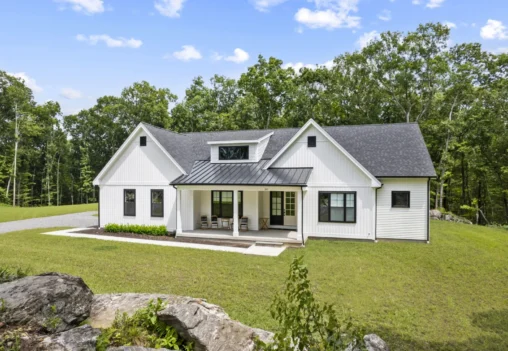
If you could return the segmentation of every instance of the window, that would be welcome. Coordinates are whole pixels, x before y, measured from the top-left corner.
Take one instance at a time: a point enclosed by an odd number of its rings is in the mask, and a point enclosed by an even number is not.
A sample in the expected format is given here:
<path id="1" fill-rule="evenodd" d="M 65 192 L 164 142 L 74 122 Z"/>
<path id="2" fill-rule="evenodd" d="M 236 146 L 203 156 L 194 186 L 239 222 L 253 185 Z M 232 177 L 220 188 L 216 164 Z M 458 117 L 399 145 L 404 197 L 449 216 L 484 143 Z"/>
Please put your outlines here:
<path id="1" fill-rule="evenodd" d="M 333 222 L 356 223 L 356 192 L 319 192 L 319 222 Z"/>
<path id="2" fill-rule="evenodd" d="M 249 158 L 249 146 L 220 146 L 219 149 L 219 159 L 222 160 L 248 160 Z"/>
<path id="3" fill-rule="evenodd" d="M 295 199 L 296 193 L 294 192 L 285 192 L 285 215 L 288 216 L 295 216 Z"/>
<path id="4" fill-rule="evenodd" d="M 141 136 L 140 139 L 140 146 L 146 146 L 147 141 L 146 136 Z"/>
<path id="5" fill-rule="evenodd" d="M 212 216 L 216 216 L 220 218 L 233 218 L 233 191 L 212 191 Z M 243 192 L 239 190 L 238 195 L 238 205 L 239 217 L 243 216 Z"/>
<path id="6" fill-rule="evenodd" d="M 308 147 L 316 147 L 316 136 L 308 136 Z"/>
<path id="7" fill-rule="evenodd" d="M 151 217 L 164 217 L 164 202 L 163 204 L 164 196 L 164 191 L 162 190 L 151 190 Z"/>
<path id="8" fill-rule="evenodd" d="M 392 191 L 392 207 L 397 208 L 410 208 L 410 192 L 408 191 Z"/>
<path id="9" fill-rule="evenodd" d="M 136 190 L 132 189 L 124 189 L 124 216 L 136 216 Z"/>

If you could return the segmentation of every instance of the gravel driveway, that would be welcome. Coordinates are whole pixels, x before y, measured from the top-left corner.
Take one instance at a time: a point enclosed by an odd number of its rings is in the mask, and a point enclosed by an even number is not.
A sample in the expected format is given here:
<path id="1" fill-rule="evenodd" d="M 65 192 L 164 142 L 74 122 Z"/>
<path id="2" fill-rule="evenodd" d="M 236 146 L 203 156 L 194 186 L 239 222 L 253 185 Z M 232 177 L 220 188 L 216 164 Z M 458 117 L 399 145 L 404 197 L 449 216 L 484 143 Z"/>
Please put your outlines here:
<path id="1" fill-rule="evenodd" d="M 61 227 L 87 227 L 97 225 L 98 221 L 98 217 L 92 216 L 98 212 L 96 211 L 89 211 L 91 212 L 86 212 L 62 215 L 48 217 L 28 219 L 8 222 L 0 223 L 0 234 L 9 232 L 40 228 Z"/>

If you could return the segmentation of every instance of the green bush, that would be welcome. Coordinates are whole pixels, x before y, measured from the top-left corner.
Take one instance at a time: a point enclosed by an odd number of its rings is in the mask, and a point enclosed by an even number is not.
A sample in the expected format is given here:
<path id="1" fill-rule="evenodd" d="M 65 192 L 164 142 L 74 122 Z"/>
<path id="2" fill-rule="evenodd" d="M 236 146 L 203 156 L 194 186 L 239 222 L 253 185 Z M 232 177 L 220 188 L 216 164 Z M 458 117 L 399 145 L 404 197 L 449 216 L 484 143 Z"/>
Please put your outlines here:
<path id="1" fill-rule="evenodd" d="M 256 339 L 256 350 L 269 351 L 325 351 L 348 350 L 364 350 L 363 335 L 363 329 L 354 325 L 351 318 L 339 319 L 332 305 L 326 303 L 322 305 L 315 300 L 308 277 L 308 269 L 302 264 L 303 258 L 294 258 L 291 264 L 289 276 L 285 283 L 285 290 L 282 295 L 277 293 L 271 308 L 272 317 L 278 322 L 279 327 L 274 336 L 273 343 L 266 344 Z"/>
<path id="2" fill-rule="evenodd" d="M 105 227 L 105 231 L 108 232 L 117 233 L 121 232 L 130 233 L 151 235 L 158 236 L 163 236 L 167 235 L 167 230 L 165 226 L 161 225 L 162 226 L 157 226 L 126 224 L 107 224 Z"/>
<path id="3" fill-rule="evenodd" d="M 174 350 L 193 350 L 192 343 L 185 342 L 178 334 L 175 329 L 167 325 L 158 319 L 157 313 L 165 308 L 161 299 L 157 299 L 157 301 L 151 300 L 146 308 L 138 310 L 131 318 L 125 313 L 121 314 L 117 313 L 114 321 L 111 327 L 103 330 L 97 341 L 97 351 L 103 351 L 112 346 L 139 346 L 151 348 L 162 348 Z"/>

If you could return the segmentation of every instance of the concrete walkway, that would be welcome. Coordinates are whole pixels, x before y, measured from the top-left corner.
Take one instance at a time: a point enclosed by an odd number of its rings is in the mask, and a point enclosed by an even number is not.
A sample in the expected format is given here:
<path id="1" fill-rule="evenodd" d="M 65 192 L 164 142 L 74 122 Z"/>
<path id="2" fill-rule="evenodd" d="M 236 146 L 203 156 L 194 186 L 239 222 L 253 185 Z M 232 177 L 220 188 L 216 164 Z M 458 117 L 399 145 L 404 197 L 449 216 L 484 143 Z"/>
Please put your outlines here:
<path id="1" fill-rule="evenodd" d="M 198 249 L 217 251 L 239 253 L 249 255 L 269 256 L 274 257 L 278 256 L 287 248 L 284 246 L 279 247 L 259 246 L 253 245 L 247 248 L 243 248 L 227 246 L 213 245 L 172 241 L 162 241 L 132 238 L 128 238 L 111 236 L 77 233 L 73 232 L 84 230 L 87 228 L 74 228 L 76 229 L 71 229 L 42 233 L 43 234 L 48 235 L 72 237 L 77 238 L 83 238 L 132 243 L 163 246 Z"/>
<path id="2" fill-rule="evenodd" d="M 98 212 L 96 211 L 89 211 L 91 212 L 86 212 L 62 215 L 13 221 L 0 223 L 0 234 L 17 231 L 40 228 L 63 227 L 89 227 L 98 224 L 98 217 L 92 216 Z"/>

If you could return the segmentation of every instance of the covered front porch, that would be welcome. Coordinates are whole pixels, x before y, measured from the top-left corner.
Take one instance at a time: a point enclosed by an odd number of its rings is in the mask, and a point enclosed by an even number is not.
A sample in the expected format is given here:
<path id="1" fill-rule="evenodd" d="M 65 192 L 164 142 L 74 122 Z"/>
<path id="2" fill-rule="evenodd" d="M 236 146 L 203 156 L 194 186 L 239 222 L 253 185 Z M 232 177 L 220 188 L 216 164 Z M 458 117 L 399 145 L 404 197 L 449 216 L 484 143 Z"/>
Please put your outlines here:
<path id="1" fill-rule="evenodd" d="M 303 191 L 301 186 L 264 186 L 244 186 L 230 185 L 214 186 L 192 185 L 177 185 L 177 225 L 176 236 L 196 238 L 226 240 L 239 240 L 259 242 L 296 243 L 302 243 L 302 205 Z"/>

